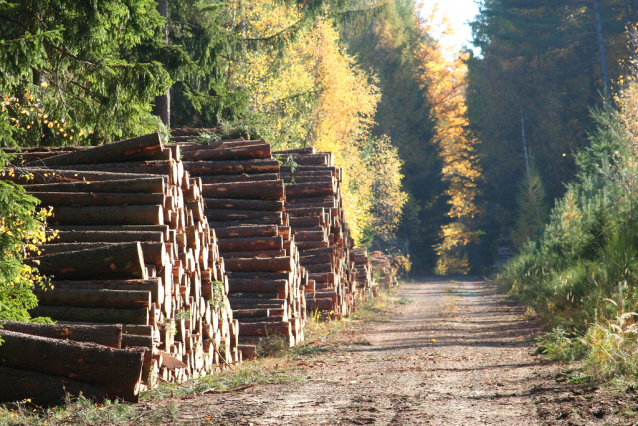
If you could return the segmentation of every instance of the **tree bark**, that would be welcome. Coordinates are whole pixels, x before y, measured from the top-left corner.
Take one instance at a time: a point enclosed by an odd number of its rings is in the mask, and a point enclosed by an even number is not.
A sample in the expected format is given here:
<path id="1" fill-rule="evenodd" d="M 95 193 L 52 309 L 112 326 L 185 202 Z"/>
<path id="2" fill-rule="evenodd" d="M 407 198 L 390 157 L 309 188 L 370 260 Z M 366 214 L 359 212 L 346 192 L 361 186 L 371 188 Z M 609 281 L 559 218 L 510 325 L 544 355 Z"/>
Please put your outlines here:
<path id="1" fill-rule="evenodd" d="M 232 182 L 245 182 L 264 181 L 279 180 L 279 174 L 275 173 L 265 173 L 263 174 L 255 174 L 223 175 L 203 176 L 199 176 L 203 184 L 225 183 Z"/>
<path id="2" fill-rule="evenodd" d="M 192 176 L 209 175 L 235 175 L 244 173 L 249 174 L 279 173 L 280 166 L 278 160 L 249 160 L 247 161 L 231 161 L 209 162 L 184 162 L 184 167 Z"/>
<path id="3" fill-rule="evenodd" d="M 146 279 L 118 280 L 96 280 L 74 281 L 56 281 L 52 283 L 55 289 L 66 290 L 121 290 L 130 291 L 137 290 L 151 292 L 152 302 L 159 304 L 163 303 L 165 295 L 164 283 L 161 278 L 150 278 Z"/>
<path id="4" fill-rule="evenodd" d="M 117 279 L 146 279 L 142 248 L 139 243 L 132 243 L 114 244 L 110 246 L 86 250 L 48 255 L 27 259 L 26 263 L 36 267 L 43 275 L 54 276 L 56 280 Z"/>
<path id="5" fill-rule="evenodd" d="M 293 271 L 294 261 L 292 257 L 280 257 L 278 258 L 269 258 L 261 259 L 263 258 L 240 259 L 225 259 L 224 263 L 226 271 L 238 271 L 253 272 L 257 271 L 278 272 L 283 271 L 288 272 Z"/>
<path id="6" fill-rule="evenodd" d="M 225 199 L 205 198 L 204 200 L 206 209 L 246 210 L 271 211 L 279 212 L 284 211 L 284 202 L 282 201 L 244 200 L 246 199 Z"/>
<path id="7" fill-rule="evenodd" d="M 238 182 L 214 184 L 204 184 L 202 187 L 202 194 L 204 198 L 239 199 L 270 200 L 280 201 L 284 196 L 284 185 L 282 180 L 276 181 Z"/>
<path id="8" fill-rule="evenodd" d="M 165 194 L 165 177 L 156 177 L 158 178 L 134 179 L 107 181 L 85 182 L 54 183 L 46 184 L 23 185 L 24 189 L 29 193 L 44 192 L 75 193 L 79 192 L 86 193 L 134 193 Z"/>
<path id="9" fill-rule="evenodd" d="M 37 288 L 33 290 L 38 299 L 40 305 L 47 306 L 63 306 L 89 308 L 103 308 L 130 309 L 149 308 L 151 303 L 151 295 L 149 291 L 135 290 L 87 289 L 66 289 L 57 287 L 53 289 L 44 290 Z"/>
<path id="10" fill-rule="evenodd" d="M 76 397 L 80 395 L 90 400 L 101 402 L 107 398 L 107 391 L 105 387 L 87 383 L 60 376 L 38 373 L 37 372 L 4 367 L 0 367 L 0 402 L 16 402 L 30 399 L 32 403 L 41 406 L 48 406 L 63 402 L 67 394 Z"/>
<path id="11" fill-rule="evenodd" d="M 85 149 L 49 158 L 27 163 L 25 166 L 35 167 L 36 166 L 67 166 L 77 164 L 87 164 L 106 163 L 116 161 L 131 161 L 145 158 L 151 155 L 155 155 L 162 152 L 162 145 L 158 132 L 134 138 Z"/>
<path id="12" fill-rule="evenodd" d="M 161 205 L 138 206 L 135 205 L 131 206 L 103 206 L 81 207 L 60 207 L 54 210 L 53 217 L 48 221 L 55 225 L 160 225 L 164 225 L 164 219 L 163 209 Z"/>
<path id="13" fill-rule="evenodd" d="M 325 231 L 306 231 L 302 232 L 297 232 L 294 234 L 295 242 L 318 241 L 327 241 L 327 236 Z"/>
<path id="14" fill-rule="evenodd" d="M 323 222 L 320 216 L 309 216 L 303 217 L 289 217 L 289 224 L 293 229 L 307 227 L 320 227 Z"/>
<path id="15" fill-rule="evenodd" d="M 228 283 L 229 285 L 229 293 L 251 293 L 274 292 L 287 295 L 286 296 L 282 296 L 279 298 L 286 299 L 288 292 L 289 284 L 287 280 L 268 280 L 246 279 L 229 279 Z"/>
<path id="16" fill-rule="evenodd" d="M 66 306 L 48 306 L 42 305 L 28 311 L 32 317 L 49 317 L 57 321 L 85 322 L 103 324 L 130 324 L 147 325 L 149 321 L 149 313 L 148 309 L 119 309 L 97 308 L 68 307 Z"/>
<path id="17" fill-rule="evenodd" d="M 263 237 L 276 236 L 278 235 L 278 227 L 275 225 L 250 225 L 246 226 L 239 226 L 214 228 L 215 236 L 220 239 L 233 238 Z"/>
<path id="18" fill-rule="evenodd" d="M 139 351 L 116 349 L 94 344 L 74 342 L 29 335 L 0 329 L 0 335 L 4 341 L 0 348 L 0 366 L 33 371 L 40 373 L 68 377 L 81 381 L 106 387 L 108 398 L 121 398 L 127 401 L 137 402 L 142 368 L 143 353 Z"/>
<path id="19" fill-rule="evenodd" d="M 30 322 L 4 321 L 0 321 L 1 328 L 5 330 L 26 334 L 58 339 L 66 339 L 79 342 L 88 342 L 116 348 L 121 348 L 122 331 L 122 326 L 118 324 L 112 325 L 75 325 L 45 324 Z"/>
<path id="20" fill-rule="evenodd" d="M 162 232 L 150 231 L 59 231 L 56 238 L 49 244 L 40 247 L 47 249 L 52 253 L 60 243 L 115 243 L 140 241 L 153 242 L 164 242 L 164 235 Z M 71 251 L 60 247 L 58 252 L 65 251 Z"/>
<path id="21" fill-rule="evenodd" d="M 40 200 L 40 205 L 45 206 L 63 207 L 74 206 L 111 206 L 134 205 L 164 205 L 166 198 L 164 194 L 160 193 L 102 193 L 80 192 L 29 192 L 29 194 Z"/>
<path id="22" fill-rule="evenodd" d="M 258 159 L 271 159 L 271 155 L 270 144 L 262 144 L 258 145 L 232 147 L 228 148 L 224 147 L 213 149 L 204 149 L 184 151 L 182 155 L 184 161 L 220 161 L 235 160 Z"/>
<path id="23" fill-rule="evenodd" d="M 121 173 L 99 172 L 53 169 L 28 168 L 19 170 L 15 169 L 12 177 L 8 174 L 0 176 L 0 180 L 7 180 L 24 185 L 58 183 L 103 181 L 157 178 L 163 177 L 161 175 L 151 174 L 137 174 Z"/>
<path id="24" fill-rule="evenodd" d="M 241 252 L 237 251 L 220 251 L 220 256 L 226 259 L 241 258 L 263 258 L 282 257 L 286 256 L 286 250 L 266 250 L 244 251 Z"/>
<path id="25" fill-rule="evenodd" d="M 205 209 L 204 214 L 209 221 L 214 222 L 262 222 L 279 224 L 283 222 L 283 216 L 282 212 L 268 211 L 244 210 L 217 210 Z"/>
<path id="26" fill-rule="evenodd" d="M 332 182 L 322 182 L 318 183 L 304 183 L 290 184 L 286 185 L 286 195 L 287 199 L 312 198 L 327 196 L 332 196 L 335 192 L 335 187 Z"/>
<path id="27" fill-rule="evenodd" d="M 218 239 L 217 244 L 220 252 L 227 252 L 269 250 L 279 250 L 283 249 L 283 238 L 278 236 L 274 237 L 233 238 L 225 239 Z"/>
<path id="28" fill-rule="evenodd" d="M 175 161 L 139 161 L 124 163 L 120 162 L 114 163 L 92 164 L 78 164 L 71 166 L 58 166 L 58 168 L 64 170 L 85 171 L 94 172 L 98 171 L 122 174 L 145 174 L 166 175 L 171 176 L 173 172 L 173 167 L 175 167 Z"/>
<path id="29" fill-rule="evenodd" d="M 282 335 L 286 337 L 290 337 L 292 333 L 290 322 L 282 322 L 276 323 L 264 322 L 260 323 L 254 322 L 256 323 L 243 323 L 240 325 L 239 334 L 241 336 L 264 336 L 276 334 Z"/>

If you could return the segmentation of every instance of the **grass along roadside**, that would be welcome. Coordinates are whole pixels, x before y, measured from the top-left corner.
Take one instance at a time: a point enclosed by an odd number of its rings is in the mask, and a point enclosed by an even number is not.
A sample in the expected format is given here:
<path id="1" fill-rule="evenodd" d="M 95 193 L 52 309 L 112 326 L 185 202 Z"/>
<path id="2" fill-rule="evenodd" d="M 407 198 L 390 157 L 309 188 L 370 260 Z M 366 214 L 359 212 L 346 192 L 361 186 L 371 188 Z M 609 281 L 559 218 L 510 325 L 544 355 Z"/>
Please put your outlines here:
<path id="1" fill-rule="evenodd" d="M 305 330 L 306 342 L 294 348 L 288 348 L 282 339 L 276 335 L 268 336 L 257 350 L 261 357 L 256 360 L 247 361 L 232 369 L 194 379 L 182 384 L 165 384 L 142 394 L 139 404 L 106 401 L 100 405 L 81 396 L 77 398 L 68 398 L 62 405 L 44 408 L 33 405 L 28 400 L 13 404 L 0 405 L 0 426 L 27 425 L 39 426 L 76 424 L 81 425 L 154 425 L 176 420 L 178 405 L 170 400 L 174 398 L 194 397 L 216 393 L 239 392 L 258 385 L 302 382 L 306 380 L 305 369 L 301 361 L 311 359 L 327 352 L 339 350 L 345 345 L 360 345 L 368 343 L 360 339 L 342 338 L 346 334 L 357 334 L 352 330 L 357 323 L 375 321 L 389 321 L 382 317 L 392 306 L 410 304 L 412 300 L 396 298 L 389 290 L 380 289 L 378 297 L 359 301 L 356 312 L 348 319 L 322 322 L 318 313 L 308 319 Z"/>

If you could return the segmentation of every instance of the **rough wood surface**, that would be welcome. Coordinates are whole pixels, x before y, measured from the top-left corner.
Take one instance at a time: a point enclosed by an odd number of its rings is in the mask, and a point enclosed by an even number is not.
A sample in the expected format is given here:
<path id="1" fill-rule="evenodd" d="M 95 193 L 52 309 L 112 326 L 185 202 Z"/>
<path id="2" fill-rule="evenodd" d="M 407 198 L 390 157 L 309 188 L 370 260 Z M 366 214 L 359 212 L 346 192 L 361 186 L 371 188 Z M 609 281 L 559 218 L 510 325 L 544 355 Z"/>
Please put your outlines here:
<path id="1" fill-rule="evenodd" d="M 105 163 L 116 161 L 129 161 L 143 158 L 163 152 L 162 151 L 162 145 L 160 137 L 158 133 L 154 133 L 126 140 L 80 150 L 70 153 L 35 161 L 25 164 L 27 166 L 66 166 L 76 164 Z"/>
<path id="2" fill-rule="evenodd" d="M 87 325 L 53 324 L 46 324 L 30 322 L 6 321 L 0 321 L 1 329 L 27 334 L 58 339 L 66 339 L 81 342 L 89 342 L 117 348 L 121 348 L 122 330 L 122 326 L 118 324 L 106 325 Z"/>
<path id="3" fill-rule="evenodd" d="M 51 223 L 57 225 L 164 225 L 164 213 L 161 205 L 129 205 L 127 206 L 105 206 L 83 207 L 61 207 L 54 209 L 53 216 L 50 220 Z"/>
<path id="4" fill-rule="evenodd" d="M 164 205 L 166 196 L 160 193 L 99 193 L 71 192 L 67 193 L 55 192 L 29 192 L 40 201 L 40 205 L 57 207 L 64 206 L 110 206 L 133 205 Z"/>

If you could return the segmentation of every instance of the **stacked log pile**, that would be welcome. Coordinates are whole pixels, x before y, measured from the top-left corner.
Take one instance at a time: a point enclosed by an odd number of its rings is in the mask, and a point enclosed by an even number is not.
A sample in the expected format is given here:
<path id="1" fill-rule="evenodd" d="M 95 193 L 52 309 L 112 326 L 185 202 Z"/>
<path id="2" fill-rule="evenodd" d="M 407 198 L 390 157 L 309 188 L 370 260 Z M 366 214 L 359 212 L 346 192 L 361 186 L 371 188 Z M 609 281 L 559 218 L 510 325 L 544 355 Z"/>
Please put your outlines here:
<path id="1" fill-rule="evenodd" d="M 375 251 L 370 254 L 370 260 L 373 270 L 373 274 L 378 284 L 383 287 L 387 288 L 398 285 L 398 282 L 396 277 L 398 270 L 393 264 L 393 256 L 389 254 L 384 254 L 380 251 Z"/>
<path id="2" fill-rule="evenodd" d="M 309 283 L 306 296 L 309 312 L 327 312 L 333 317 L 347 316 L 353 309 L 358 287 L 370 288 L 372 284 L 371 277 L 358 276 L 352 253 L 352 241 L 349 237 L 342 203 L 340 186 L 343 170 L 333 166 L 331 153 L 317 153 L 313 147 L 275 152 L 289 164 L 281 166 L 281 174 L 286 184 L 286 211 L 290 217 L 290 225 L 300 251 L 300 264 L 309 271 Z"/>
<path id="3" fill-rule="evenodd" d="M 143 351 L 143 373 L 137 379 L 137 389 L 153 386 L 158 380 L 178 382 L 242 360 L 237 348 L 238 322 L 233 319 L 226 294 L 228 289 L 223 260 L 205 216 L 202 182 L 185 171 L 178 146 L 163 147 L 157 133 L 116 143 L 90 148 L 27 150 L 17 157 L 15 173 L 6 173 L 2 178 L 23 184 L 27 192 L 40 200 L 42 206 L 53 206 L 49 232 L 56 235 L 50 243 L 40 246 L 29 262 L 51 279 L 50 289 L 35 289 L 40 305 L 31 312 L 32 316 L 46 316 L 70 326 L 81 324 L 123 324 L 118 350 Z M 24 355 L 20 345 L 13 352 L 11 343 L 4 346 L 15 360 Z M 46 374 L 50 374 L 21 364 L 4 366 Z M 107 389 L 106 396 L 131 398 L 131 394 L 120 394 Z M 109 373 L 123 380 L 122 373 L 115 368 Z M 44 359 L 43 364 L 58 362 Z"/>
<path id="4" fill-rule="evenodd" d="M 246 356 L 254 356 L 258 342 L 264 336 L 281 333 L 292 347 L 303 340 L 303 328 L 306 310 L 304 292 L 308 282 L 306 271 L 300 267 L 297 244 L 290 230 L 288 218 L 284 211 L 285 190 L 284 183 L 279 177 L 280 162 L 271 155 L 270 145 L 262 141 L 228 141 L 210 146 L 184 141 L 198 132 L 173 131 L 182 155 L 185 169 L 202 181 L 202 190 L 205 206 L 204 214 L 217 237 L 217 242 L 228 276 L 229 300 L 235 317 L 239 322 L 240 348 Z"/>
<path id="5" fill-rule="evenodd" d="M 352 268 L 356 284 L 356 294 L 361 297 L 371 294 L 375 291 L 376 287 L 373 287 L 372 266 L 368 255 L 368 251 L 364 248 L 357 248 L 352 251 L 351 261 L 352 263 Z"/>

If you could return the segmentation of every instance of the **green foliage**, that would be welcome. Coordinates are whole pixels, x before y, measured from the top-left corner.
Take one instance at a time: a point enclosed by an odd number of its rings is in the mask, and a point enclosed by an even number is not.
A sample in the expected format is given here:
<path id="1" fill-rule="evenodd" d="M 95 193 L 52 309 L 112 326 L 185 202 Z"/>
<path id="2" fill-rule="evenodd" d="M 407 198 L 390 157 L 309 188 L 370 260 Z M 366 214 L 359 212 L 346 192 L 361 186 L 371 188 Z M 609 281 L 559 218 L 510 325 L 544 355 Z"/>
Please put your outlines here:
<path id="1" fill-rule="evenodd" d="M 27 310 L 33 308 L 37 305 L 37 300 L 32 291 L 33 286 L 42 284 L 42 279 L 36 270 L 22 263 L 29 249 L 34 249 L 35 245 L 45 240 L 44 229 L 47 211 L 36 212 L 37 200 L 26 193 L 22 187 L 6 181 L 0 181 L 0 320 L 14 320 L 27 321 L 31 318 Z M 5 164 L 8 158 L 0 150 L 0 163 Z M 4 167 L 3 173 L 13 173 Z"/>
<path id="2" fill-rule="evenodd" d="M 0 32 L 5 40 L 0 43 L 0 94 L 19 96 L 27 89 L 35 94 L 41 84 L 51 88 L 51 94 L 41 99 L 42 107 L 56 119 L 72 122 L 90 136 L 88 141 L 93 144 L 112 141 L 157 130 L 157 122 L 150 113 L 153 96 L 165 91 L 171 80 L 164 67 L 156 58 L 169 56 L 162 42 L 161 28 L 164 20 L 157 12 L 155 0 L 112 0 L 97 2 L 48 0 L 28 1 L 0 1 Z M 19 140 L 21 145 L 56 143 L 45 133 L 45 137 L 37 140 Z"/>
<path id="3" fill-rule="evenodd" d="M 575 337 L 571 337 L 563 328 L 557 327 L 550 332 L 544 334 L 536 339 L 538 348 L 548 359 L 556 360 L 568 363 L 582 359 L 586 354 L 586 350 L 581 338 Z"/>
<path id="4" fill-rule="evenodd" d="M 518 205 L 518 217 L 515 228 L 512 234 L 513 241 L 519 247 L 529 239 L 536 240 L 542 235 L 542 230 L 548 219 L 548 207 L 545 198 L 546 196 L 542 180 L 540 176 L 533 166 L 527 172 L 525 177 L 519 188 Z"/>

